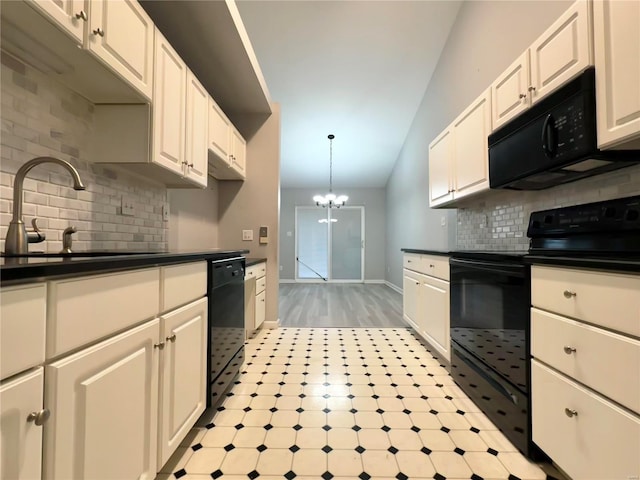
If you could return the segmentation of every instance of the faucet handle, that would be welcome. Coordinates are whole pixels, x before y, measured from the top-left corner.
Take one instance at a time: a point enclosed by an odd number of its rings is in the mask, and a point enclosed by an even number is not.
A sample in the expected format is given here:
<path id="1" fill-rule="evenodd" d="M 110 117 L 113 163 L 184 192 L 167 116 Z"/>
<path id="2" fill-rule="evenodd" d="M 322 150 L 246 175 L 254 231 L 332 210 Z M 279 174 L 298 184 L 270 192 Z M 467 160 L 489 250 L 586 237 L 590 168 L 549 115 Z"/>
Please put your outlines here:
<path id="1" fill-rule="evenodd" d="M 76 226 L 68 226 L 63 232 L 63 247 L 60 253 L 72 253 L 71 247 L 72 245 L 72 234 L 77 232 Z"/>
<path id="2" fill-rule="evenodd" d="M 43 242 L 46 238 L 46 234 L 40 230 L 37 224 L 37 218 L 34 217 L 31 222 L 33 227 L 32 231 L 27 231 L 27 237 L 28 243 L 38 243 Z"/>

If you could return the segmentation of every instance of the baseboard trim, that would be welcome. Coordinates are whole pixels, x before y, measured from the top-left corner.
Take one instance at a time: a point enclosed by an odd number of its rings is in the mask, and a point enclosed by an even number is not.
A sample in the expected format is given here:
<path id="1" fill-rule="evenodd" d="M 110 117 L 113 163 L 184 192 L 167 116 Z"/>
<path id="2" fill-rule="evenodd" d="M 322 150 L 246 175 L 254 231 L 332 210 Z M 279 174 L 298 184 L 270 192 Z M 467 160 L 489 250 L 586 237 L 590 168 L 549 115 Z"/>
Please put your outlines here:
<path id="1" fill-rule="evenodd" d="M 282 284 L 293 284 L 297 283 L 296 280 L 292 279 L 279 279 L 279 283 Z"/>
<path id="2" fill-rule="evenodd" d="M 372 279 L 370 280 L 365 280 L 364 283 L 367 284 L 385 284 L 385 280 L 381 279 Z"/>
<path id="3" fill-rule="evenodd" d="M 392 283 L 388 281 L 384 281 L 384 284 L 393 290 L 402 295 L 403 294 L 403 290 L 399 287 Z"/>

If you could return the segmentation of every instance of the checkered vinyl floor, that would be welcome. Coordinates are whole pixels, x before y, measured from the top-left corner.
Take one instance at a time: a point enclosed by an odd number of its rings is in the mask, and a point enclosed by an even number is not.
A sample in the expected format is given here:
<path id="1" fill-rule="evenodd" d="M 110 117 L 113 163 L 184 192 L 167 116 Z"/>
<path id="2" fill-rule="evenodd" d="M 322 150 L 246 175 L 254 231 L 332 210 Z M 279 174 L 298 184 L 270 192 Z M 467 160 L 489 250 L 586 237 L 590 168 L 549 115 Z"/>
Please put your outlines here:
<path id="1" fill-rule="evenodd" d="M 410 329 L 400 328 L 282 328 L 260 331 L 246 344 L 246 361 L 239 379 L 206 428 L 194 428 L 157 478 L 210 479 L 333 479 L 338 480 L 355 479 L 486 479 L 535 480 L 548 478 L 543 471 L 520 454 L 454 383 L 446 370 Z"/>

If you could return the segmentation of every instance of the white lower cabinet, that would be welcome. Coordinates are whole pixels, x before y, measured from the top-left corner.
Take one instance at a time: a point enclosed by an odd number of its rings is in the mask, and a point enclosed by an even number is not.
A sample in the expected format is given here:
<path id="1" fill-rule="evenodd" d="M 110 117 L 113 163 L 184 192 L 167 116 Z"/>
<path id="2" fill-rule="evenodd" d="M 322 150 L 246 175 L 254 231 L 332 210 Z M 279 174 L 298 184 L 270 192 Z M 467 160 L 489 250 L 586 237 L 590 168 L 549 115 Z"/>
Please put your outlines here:
<path id="1" fill-rule="evenodd" d="M 532 360 L 532 394 L 533 440 L 540 447 L 574 480 L 626 480 L 636 478 L 640 475 L 640 418 L 618 407 L 604 398 L 574 382 L 537 361 Z"/>
<path id="2" fill-rule="evenodd" d="M 159 434 L 159 444 L 157 470 L 160 470 L 184 438 L 204 410 L 206 403 L 207 329 L 207 298 L 203 298 L 162 316 L 161 342 L 164 343 L 161 361 Z"/>
<path id="3" fill-rule="evenodd" d="M 0 385 L 0 429 L 1 433 L 0 444 L 0 478 L 15 480 L 37 479 L 41 478 L 42 455 L 42 443 L 43 427 L 40 419 L 29 420 L 31 412 L 37 414 L 43 411 L 43 368 L 41 367 L 32 371 L 16 376 Z M 40 418 L 44 420 L 45 417 L 43 413 Z"/>
<path id="4" fill-rule="evenodd" d="M 154 479 L 156 474 L 158 403 L 158 380 L 160 319 L 154 319 L 149 322 L 57 361 L 45 367 L 45 404 L 51 411 L 51 417 L 45 425 L 44 458 L 44 477 L 50 479 L 84 478 L 93 480 L 108 479 Z"/>
<path id="5" fill-rule="evenodd" d="M 247 338 L 249 334 L 261 327 L 266 318 L 266 262 L 260 262 L 246 268 L 245 275 L 245 335 Z M 256 279 L 254 283 L 252 279 Z"/>
<path id="6" fill-rule="evenodd" d="M 450 361 L 450 292 L 448 258 L 444 256 L 438 256 L 422 254 L 408 253 L 404 255 L 403 284 L 403 317 L 416 331 L 423 338 L 446 359 Z"/>

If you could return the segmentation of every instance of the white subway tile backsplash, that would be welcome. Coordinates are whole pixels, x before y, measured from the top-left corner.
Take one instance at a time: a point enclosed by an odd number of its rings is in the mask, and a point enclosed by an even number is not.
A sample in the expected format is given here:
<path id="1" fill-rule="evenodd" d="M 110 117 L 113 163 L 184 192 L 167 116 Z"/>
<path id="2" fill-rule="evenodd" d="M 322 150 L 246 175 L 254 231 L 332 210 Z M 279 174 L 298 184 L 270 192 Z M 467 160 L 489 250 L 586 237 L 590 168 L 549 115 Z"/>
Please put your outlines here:
<path id="1" fill-rule="evenodd" d="M 512 250 L 523 251 L 529 248 L 529 240 L 526 234 L 530 213 L 536 211 L 631 196 L 640 194 L 640 164 L 620 170 L 540 191 L 524 191 L 492 190 L 478 197 L 470 199 L 465 203 L 464 208 L 457 209 L 457 250 Z M 486 221 L 486 228 L 482 227 Z"/>
<path id="2" fill-rule="evenodd" d="M 93 117 L 94 106 L 84 98 L 2 51 L 1 77 L 0 206 L 0 250 L 4 251 L 4 239 L 12 210 L 13 180 L 18 168 L 28 160 L 37 156 L 51 156 L 69 161 L 76 167 L 86 187 L 85 191 L 73 191 L 71 177 L 60 166 L 43 164 L 31 170 L 24 183 L 23 218 L 28 225 L 33 216 L 39 216 L 39 225 L 48 236 L 45 242 L 30 247 L 34 250 L 57 251 L 61 249 L 62 230 L 72 223 L 79 230 L 74 236 L 74 249 L 132 249 L 150 251 L 167 249 L 167 224 L 163 222 L 161 206 L 167 202 L 167 189 L 139 178 L 119 169 L 91 163 L 90 144 L 94 124 Z M 135 216 L 131 217 L 119 215 L 123 196 L 134 205 Z"/>

